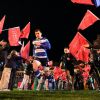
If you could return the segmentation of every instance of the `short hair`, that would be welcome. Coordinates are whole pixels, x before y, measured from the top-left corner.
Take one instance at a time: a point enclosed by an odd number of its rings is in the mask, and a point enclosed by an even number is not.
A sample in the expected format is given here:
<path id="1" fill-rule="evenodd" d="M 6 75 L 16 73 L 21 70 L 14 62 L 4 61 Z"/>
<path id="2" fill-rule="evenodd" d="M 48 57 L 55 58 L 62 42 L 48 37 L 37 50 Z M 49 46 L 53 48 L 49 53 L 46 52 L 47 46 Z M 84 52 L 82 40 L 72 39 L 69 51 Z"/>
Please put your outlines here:
<path id="1" fill-rule="evenodd" d="M 14 55 L 18 52 L 16 50 L 12 50 L 10 54 L 13 55 Z"/>
<path id="2" fill-rule="evenodd" d="M 35 32 L 40 31 L 41 33 L 41 30 L 37 28 L 36 30 L 35 28 Z"/>
<path id="3" fill-rule="evenodd" d="M 68 47 L 64 47 L 64 49 L 70 49 Z"/>

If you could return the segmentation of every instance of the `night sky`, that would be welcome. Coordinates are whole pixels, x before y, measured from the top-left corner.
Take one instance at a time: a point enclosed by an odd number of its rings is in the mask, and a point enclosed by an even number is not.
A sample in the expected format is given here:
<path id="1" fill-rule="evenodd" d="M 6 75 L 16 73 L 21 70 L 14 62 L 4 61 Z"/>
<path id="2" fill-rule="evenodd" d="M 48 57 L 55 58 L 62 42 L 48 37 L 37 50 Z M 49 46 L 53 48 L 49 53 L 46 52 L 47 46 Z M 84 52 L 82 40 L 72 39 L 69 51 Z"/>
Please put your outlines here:
<path id="1" fill-rule="evenodd" d="M 21 30 L 30 20 L 31 24 L 31 32 L 28 40 L 26 40 L 24 41 L 32 40 L 35 38 L 34 33 L 35 28 L 40 28 L 44 36 L 48 38 L 51 44 L 52 48 L 50 51 L 48 51 L 49 56 L 50 60 L 59 61 L 60 58 L 63 53 L 63 48 L 69 44 L 75 35 L 77 31 L 77 28 L 83 17 L 88 8 L 90 10 L 96 15 L 96 16 L 100 18 L 100 7 L 96 8 L 95 6 L 91 6 L 85 5 L 74 4 L 69 0 L 12 0 L 4 0 L 0 1 L 0 18 L 2 18 L 5 14 L 6 16 L 6 21 L 5 19 L 4 29 L 6 29 L 12 27 L 20 26 Z M 100 21 L 97 21 L 97 22 L 88 28 L 83 31 L 80 30 L 81 34 L 87 38 L 92 44 L 95 39 L 96 39 L 97 34 L 100 34 Z M 2 31 L 2 35 L 0 36 L 0 40 L 2 38 L 7 38 L 7 31 L 3 32 Z M 30 54 L 32 54 L 32 44 L 31 47 Z"/>

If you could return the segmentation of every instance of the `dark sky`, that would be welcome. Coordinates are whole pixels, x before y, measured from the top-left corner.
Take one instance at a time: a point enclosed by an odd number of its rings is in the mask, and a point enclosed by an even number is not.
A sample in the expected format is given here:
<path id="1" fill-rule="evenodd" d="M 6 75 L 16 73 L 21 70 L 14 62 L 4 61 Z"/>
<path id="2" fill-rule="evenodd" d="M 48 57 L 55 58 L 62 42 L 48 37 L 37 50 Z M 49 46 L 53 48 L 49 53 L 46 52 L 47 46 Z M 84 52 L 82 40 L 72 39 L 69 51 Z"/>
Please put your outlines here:
<path id="1" fill-rule="evenodd" d="M 96 8 L 95 6 L 91 6 L 85 5 L 74 4 L 69 0 L 29 0 L 4 0 L 0 1 L 0 18 L 2 18 L 4 14 L 6 15 L 6 19 L 4 27 L 4 29 L 11 27 L 20 26 L 21 30 L 30 20 L 31 24 L 31 33 L 29 39 L 31 40 L 35 38 L 34 35 L 34 29 L 36 28 L 40 28 L 43 34 L 43 36 L 46 36 L 49 40 L 52 46 L 52 48 L 49 52 L 49 58 L 55 60 L 55 61 L 57 60 L 58 61 L 63 53 L 63 50 L 64 46 L 68 46 L 68 45 L 71 41 L 75 35 L 77 31 L 77 28 L 83 17 L 88 8 L 90 10 L 94 13 L 94 14 L 100 18 L 100 7 Z M 100 21 L 99 21 L 95 23 L 95 24 L 88 28 L 83 31 L 79 31 L 92 43 L 96 38 L 97 34 L 100 34 Z M 0 37 L 7 38 L 7 32 L 3 32 L 3 36 Z M 32 49 L 31 47 L 31 51 L 32 53 Z"/>

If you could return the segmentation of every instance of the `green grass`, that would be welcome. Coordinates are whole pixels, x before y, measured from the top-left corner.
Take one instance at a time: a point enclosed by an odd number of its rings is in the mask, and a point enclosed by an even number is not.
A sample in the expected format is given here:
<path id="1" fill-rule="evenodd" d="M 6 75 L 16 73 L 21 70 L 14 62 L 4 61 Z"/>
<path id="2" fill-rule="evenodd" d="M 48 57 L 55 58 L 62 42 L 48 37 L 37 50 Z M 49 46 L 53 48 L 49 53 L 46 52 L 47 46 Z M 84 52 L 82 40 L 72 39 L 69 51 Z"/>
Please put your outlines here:
<path id="1" fill-rule="evenodd" d="M 51 91 L 53 92 L 47 91 L 36 92 L 30 91 L 21 91 L 15 90 L 13 91 L 6 92 L 4 91 L 5 92 L 0 92 L 0 100 L 100 100 L 100 92 L 98 91 L 87 90 L 81 91 Z"/>

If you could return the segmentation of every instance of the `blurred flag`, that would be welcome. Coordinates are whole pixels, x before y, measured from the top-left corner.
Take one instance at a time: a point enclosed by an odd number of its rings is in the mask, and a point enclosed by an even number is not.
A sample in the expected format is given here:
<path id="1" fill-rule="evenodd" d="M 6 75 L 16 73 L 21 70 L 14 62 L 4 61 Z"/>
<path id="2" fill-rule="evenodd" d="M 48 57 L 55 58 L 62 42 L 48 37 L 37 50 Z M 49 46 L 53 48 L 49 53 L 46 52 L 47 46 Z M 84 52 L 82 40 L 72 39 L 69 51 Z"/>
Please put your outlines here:
<path id="1" fill-rule="evenodd" d="M 79 60 L 86 62 L 89 62 L 89 58 L 90 50 L 82 46 L 81 47 L 77 53 L 76 55 L 76 59 Z"/>
<path id="2" fill-rule="evenodd" d="M 69 49 L 73 56 L 76 57 L 76 55 L 81 47 L 81 46 L 89 44 L 86 38 L 78 32 L 77 33 L 69 45 Z"/>
<path id="3" fill-rule="evenodd" d="M 85 12 L 85 15 L 82 20 L 78 27 L 78 29 L 84 30 L 85 29 L 93 24 L 98 20 L 99 20 L 99 18 L 93 14 L 90 10 L 87 10 L 86 14 Z"/>
<path id="4" fill-rule="evenodd" d="M 20 38 L 28 38 L 30 31 L 30 21 L 23 29 L 21 32 L 21 34 Z"/>
<path id="5" fill-rule="evenodd" d="M 2 33 L 3 25 L 4 27 L 5 17 L 7 16 L 3 15 L 5 16 L 1 19 L 0 24 L 0 35 Z"/>
<path id="6" fill-rule="evenodd" d="M 94 0 L 95 6 L 98 7 L 100 6 L 100 0 Z"/>
<path id="7" fill-rule="evenodd" d="M 8 39 L 11 47 L 12 46 L 19 46 L 19 42 L 18 44 L 19 40 L 19 39 L 21 32 L 20 31 L 20 27 L 16 27 L 12 28 L 9 28 L 8 31 Z"/>
<path id="8" fill-rule="evenodd" d="M 66 81 L 67 77 L 65 76 L 67 76 L 66 71 L 62 71 L 62 73 L 60 77 L 61 77 L 61 80 Z"/>
<path id="9" fill-rule="evenodd" d="M 69 49 L 73 56 L 75 56 L 80 47 L 79 40 L 79 32 L 78 32 L 73 39 L 69 45 Z"/>
<path id="10" fill-rule="evenodd" d="M 62 69 L 59 67 L 55 67 L 53 71 L 54 75 L 54 79 L 57 80 L 58 80 L 62 73 Z"/>
<path id="11" fill-rule="evenodd" d="M 94 5 L 92 2 L 92 0 L 70 0 L 74 3 L 82 4 L 89 5 Z"/>
<path id="12" fill-rule="evenodd" d="M 27 59 L 29 58 L 30 46 L 30 40 L 24 47 L 24 43 L 22 46 L 20 51 L 21 55 L 22 58 Z"/>

